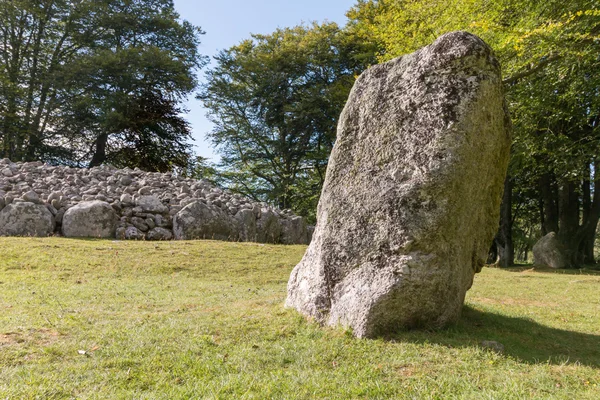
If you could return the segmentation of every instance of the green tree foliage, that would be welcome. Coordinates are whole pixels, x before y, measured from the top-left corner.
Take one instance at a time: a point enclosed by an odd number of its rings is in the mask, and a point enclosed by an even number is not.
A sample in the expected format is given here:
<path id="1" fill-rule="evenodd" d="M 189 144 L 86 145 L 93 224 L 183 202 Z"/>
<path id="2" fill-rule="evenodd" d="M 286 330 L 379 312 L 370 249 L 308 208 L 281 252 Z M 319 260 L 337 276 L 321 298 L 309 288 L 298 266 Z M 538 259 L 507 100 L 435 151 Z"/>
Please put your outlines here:
<path id="1" fill-rule="evenodd" d="M 2 155 L 15 160 L 42 160 L 62 163 L 99 165 L 107 161 L 117 166 L 138 166 L 150 170 L 164 171 L 175 165 L 185 166 L 188 162 L 190 130 L 187 123 L 181 116 L 181 101 L 196 88 L 195 71 L 206 62 L 197 51 L 201 31 L 187 22 L 180 20 L 171 0 L 42 0 L 0 0 L 0 119 L 0 146 Z"/>
<path id="2" fill-rule="evenodd" d="M 503 67 L 508 99 L 514 122 L 514 143 L 510 174 L 513 191 L 511 223 L 517 240 L 518 254 L 528 254 L 522 247 L 531 243 L 532 218 L 536 218 L 537 236 L 550 230 L 558 231 L 572 265 L 591 261 L 589 248 L 593 249 L 593 237 L 600 213 L 600 191 L 594 183 L 599 148 L 600 86 L 600 3 L 589 0 L 560 1 L 554 0 L 500 0 L 496 1 L 476 0 L 417 1 L 397 0 L 360 0 L 348 14 L 351 20 L 349 29 L 364 40 L 374 40 L 378 49 L 378 58 L 383 61 L 412 51 L 431 42 L 438 36 L 451 30 L 464 29 L 479 35 L 494 48 Z"/>
<path id="3" fill-rule="evenodd" d="M 209 111 L 209 117 L 216 126 L 209 135 L 222 157 L 221 169 L 227 185 L 232 189 L 259 200 L 271 202 L 282 208 L 292 208 L 303 215 L 313 218 L 326 171 L 327 161 L 335 140 L 337 121 L 356 77 L 373 60 L 369 46 L 363 46 L 334 23 L 324 23 L 278 30 L 269 35 L 255 35 L 236 46 L 223 51 L 216 57 L 216 66 L 207 73 L 207 82 L 200 97 Z"/>

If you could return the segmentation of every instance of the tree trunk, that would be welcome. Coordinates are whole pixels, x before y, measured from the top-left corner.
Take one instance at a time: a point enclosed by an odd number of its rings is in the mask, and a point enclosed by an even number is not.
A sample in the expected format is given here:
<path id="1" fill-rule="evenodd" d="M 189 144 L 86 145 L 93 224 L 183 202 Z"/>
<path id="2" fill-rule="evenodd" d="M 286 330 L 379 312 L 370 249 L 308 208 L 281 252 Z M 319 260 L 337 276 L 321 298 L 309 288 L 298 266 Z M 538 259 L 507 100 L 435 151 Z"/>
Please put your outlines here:
<path id="1" fill-rule="evenodd" d="M 500 267 L 508 267 L 514 265 L 514 246 L 512 238 L 512 181 L 508 175 L 505 180 L 503 196 L 500 212 L 500 221 L 499 228 L 488 254 L 488 264 L 494 264 Z"/>
<path id="2" fill-rule="evenodd" d="M 582 238 L 579 224 L 580 210 L 580 205 L 579 198 L 576 192 L 574 182 L 563 180 L 560 185 L 559 190 L 559 221 L 560 229 L 558 233 L 557 238 L 564 248 L 564 256 L 567 263 L 567 267 L 575 267 L 581 263 L 579 250 Z"/>
<path id="3" fill-rule="evenodd" d="M 591 186 L 592 174 L 592 169 L 589 163 L 585 167 L 584 174 L 585 178 L 582 187 L 582 194 L 583 198 L 582 202 L 583 214 L 582 225 L 580 231 L 581 241 L 579 249 L 578 259 L 584 264 L 595 264 L 594 248 L 596 236 L 596 231 L 600 215 L 600 174 L 596 174 L 596 168 L 600 166 L 598 161 L 594 161 L 594 176 L 593 195 Z"/>
<path id="4" fill-rule="evenodd" d="M 100 134 L 95 142 L 95 148 L 94 153 L 89 165 L 90 168 L 102 165 L 106 159 L 106 147 L 108 139 L 108 134 Z"/>
<path id="5" fill-rule="evenodd" d="M 496 237 L 495 237 L 493 242 L 488 253 L 488 259 L 486 263 L 487 264 L 489 265 L 494 264 L 498 261 L 498 247 L 496 241 Z"/>
<path id="6" fill-rule="evenodd" d="M 505 180 L 503 197 L 501 205 L 499 233 L 496 236 L 496 241 L 498 257 L 497 264 L 501 267 L 508 267 L 514 265 L 514 247 L 512 237 L 512 181 L 508 175 Z"/>
<path id="7" fill-rule="evenodd" d="M 559 208 L 557 200 L 558 193 L 554 177 L 552 173 L 545 173 L 540 179 L 541 211 L 540 215 L 541 219 L 542 233 L 543 236 L 551 232 L 558 233 L 559 227 Z"/>
<path id="8" fill-rule="evenodd" d="M 596 264 L 595 256 L 594 252 L 595 244 L 595 238 L 596 234 L 592 230 L 591 234 L 587 234 L 583 239 L 580 246 L 579 253 L 580 253 L 578 258 L 581 259 L 583 264 L 590 265 Z"/>

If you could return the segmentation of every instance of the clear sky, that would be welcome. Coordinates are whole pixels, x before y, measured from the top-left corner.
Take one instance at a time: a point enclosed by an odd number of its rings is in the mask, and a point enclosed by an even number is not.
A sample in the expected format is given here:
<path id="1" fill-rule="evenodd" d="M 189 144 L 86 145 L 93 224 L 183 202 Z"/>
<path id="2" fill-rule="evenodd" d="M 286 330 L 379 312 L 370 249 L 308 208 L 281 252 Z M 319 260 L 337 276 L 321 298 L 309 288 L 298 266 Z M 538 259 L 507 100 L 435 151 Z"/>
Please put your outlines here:
<path id="1" fill-rule="evenodd" d="M 346 21 L 345 12 L 355 4 L 355 0 L 175 0 L 175 6 L 182 18 L 202 28 L 206 33 L 202 38 L 200 50 L 202 54 L 212 57 L 220 50 L 230 47 L 249 37 L 251 33 L 265 34 L 270 33 L 279 27 L 290 27 L 306 22 L 316 21 L 321 22 L 325 20 L 336 22 L 342 26 Z M 192 125 L 196 153 L 215 161 L 219 158 L 214 153 L 209 143 L 205 141 L 205 133 L 211 131 L 212 126 L 205 116 L 206 112 L 201 103 L 191 98 L 186 107 L 191 111 L 186 117 Z M 200 79 L 203 80 L 204 70 L 200 72 Z"/>

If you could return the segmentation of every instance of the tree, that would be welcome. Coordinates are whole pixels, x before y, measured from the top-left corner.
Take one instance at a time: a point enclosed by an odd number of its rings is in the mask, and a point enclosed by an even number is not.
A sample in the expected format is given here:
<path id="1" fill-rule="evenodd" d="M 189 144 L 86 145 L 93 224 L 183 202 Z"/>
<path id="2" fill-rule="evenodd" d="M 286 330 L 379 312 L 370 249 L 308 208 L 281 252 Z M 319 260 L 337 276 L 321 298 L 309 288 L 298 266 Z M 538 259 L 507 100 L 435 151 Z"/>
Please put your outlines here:
<path id="1" fill-rule="evenodd" d="M 0 67 L 0 98 L 6 99 L 8 106 L 0 110 L 0 141 L 5 156 L 17 161 L 40 159 L 52 162 L 98 165 L 107 161 L 119 166 L 136 166 L 163 171 L 174 165 L 185 165 L 189 156 L 189 126 L 181 116 L 181 101 L 197 87 L 195 71 L 206 63 L 197 50 L 201 30 L 180 19 L 171 0 L 80 0 L 74 1 L 52 0 L 38 1 L 16 0 L 4 3 L 0 13 L 2 40 L 0 44 L 0 54 L 5 62 Z"/>
<path id="2" fill-rule="evenodd" d="M 333 23 L 326 23 L 278 30 L 269 35 L 255 35 L 236 46 L 223 51 L 215 58 L 217 65 L 207 73 L 207 84 L 203 87 L 200 97 L 209 111 L 209 117 L 216 126 L 209 135 L 222 157 L 221 170 L 229 187 L 257 200 L 269 201 L 282 208 L 293 208 L 301 214 L 314 219 L 319 194 L 324 181 L 328 157 L 333 147 L 338 119 L 356 77 L 369 62 L 373 62 L 372 53 Z"/>

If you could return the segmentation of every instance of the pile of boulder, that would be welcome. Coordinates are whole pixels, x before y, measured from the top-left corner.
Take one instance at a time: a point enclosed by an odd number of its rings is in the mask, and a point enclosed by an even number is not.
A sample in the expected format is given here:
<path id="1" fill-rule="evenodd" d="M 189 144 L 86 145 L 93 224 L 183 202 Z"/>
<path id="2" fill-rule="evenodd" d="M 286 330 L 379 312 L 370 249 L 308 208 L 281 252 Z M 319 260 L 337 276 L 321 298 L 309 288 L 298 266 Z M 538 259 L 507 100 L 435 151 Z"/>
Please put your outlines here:
<path id="1" fill-rule="evenodd" d="M 84 169 L 47 165 L 41 162 L 14 163 L 3 158 L 0 162 L 0 236 L 39 236 L 60 235 L 71 237 L 113 238 L 131 240 L 181 240 L 204 239 L 290 244 L 306 244 L 310 242 L 313 228 L 307 225 L 303 218 L 295 215 L 289 210 L 281 210 L 216 187 L 207 181 L 186 178 L 170 173 L 155 173 L 134 169 L 117 169 L 107 166 Z"/>

